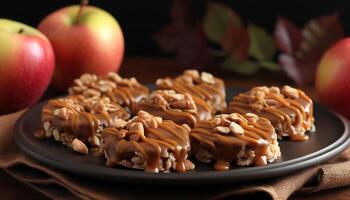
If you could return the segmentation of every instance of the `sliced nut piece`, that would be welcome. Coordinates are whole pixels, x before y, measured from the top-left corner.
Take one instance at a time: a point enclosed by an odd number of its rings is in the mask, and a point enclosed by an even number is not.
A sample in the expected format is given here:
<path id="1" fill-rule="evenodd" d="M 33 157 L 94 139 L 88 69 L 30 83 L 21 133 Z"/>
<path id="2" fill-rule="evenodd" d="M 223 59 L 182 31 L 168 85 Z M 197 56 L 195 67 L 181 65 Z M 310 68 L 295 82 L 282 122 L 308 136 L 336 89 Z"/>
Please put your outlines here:
<path id="1" fill-rule="evenodd" d="M 168 102 L 167 101 L 162 95 L 156 93 L 152 98 L 154 103 L 154 105 L 159 106 L 166 106 Z"/>
<path id="2" fill-rule="evenodd" d="M 127 122 L 125 120 L 117 118 L 117 120 L 116 118 L 113 122 L 113 127 L 117 128 L 121 128 L 126 126 L 127 124 Z"/>
<path id="3" fill-rule="evenodd" d="M 168 170 L 170 169 L 172 165 L 170 159 L 167 159 L 165 163 L 165 169 Z"/>
<path id="4" fill-rule="evenodd" d="M 67 120 L 69 118 L 70 112 L 67 108 L 64 107 L 59 109 L 54 110 L 54 115 L 59 117 L 60 118 L 64 120 Z"/>
<path id="5" fill-rule="evenodd" d="M 80 78 L 80 80 L 83 82 L 81 83 L 87 84 L 97 81 L 97 79 L 98 79 L 96 75 L 92 74 L 84 73 L 86 74 L 83 74 Z"/>
<path id="6" fill-rule="evenodd" d="M 157 123 L 160 124 L 164 121 L 163 120 L 161 117 L 154 117 L 154 121 L 155 119 Z"/>
<path id="7" fill-rule="evenodd" d="M 139 115 L 137 116 L 144 119 L 148 119 L 152 118 L 152 114 L 151 116 L 148 112 L 141 110 L 140 110 L 137 115 Z"/>
<path id="8" fill-rule="evenodd" d="M 227 134 L 231 132 L 229 131 L 231 131 L 229 127 L 219 126 L 218 126 L 214 128 L 214 131 L 218 131 L 216 132 Z"/>
<path id="9" fill-rule="evenodd" d="M 132 157 L 130 160 L 132 163 L 142 163 L 143 162 L 141 158 L 137 156 Z"/>
<path id="10" fill-rule="evenodd" d="M 270 87 L 269 90 L 270 92 L 276 94 L 280 94 L 280 89 L 278 87 L 272 86 L 274 87 Z"/>
<path id="11" fill-rule="evenodd" d="M 102 95 L 101 94 L 99 91 L 92 89 L 87 89 L 83 94 L 86 96 L 98 97 Z"/>
<path id="12" fill-rule="evenodd" d="M 265 92 L 258 90 L 259 91 L 255 91 L 253 94 L 256 98 L 261 99 L 263 99 L 265 96 Z"/>
<path id="13" fill-rule="evenodd" d="M 243 133 L 244 135 L 244 130 L 240 125 L 235 122 L 231 122 L 230 126 L 229 127 L 229 128 L 233 133 L 242 135 Z"/>
<path id="14" fill-rule="evenodd" d="M 230 115 L 226 114 L 219 114 L 215 116 L 215 118 L 224 119 L 228 117 Z"/>
<path id="15" fill-rule="evenodd" d="M 60 134 L 58 130 L 59 129 L 55 129 L 54 128 L 53 133 L 54 140 L 59 141 L 60 139 Z"/>
<path id="16" fill-rule="evenodd" d="M 164 158 L 168 158 L 169 156 L 169 152 L 167 150 L 163 150 L 161 153 L 161 157 Z"/>
<path id="17" fill-rule="evenodd" d="M 269 93 L 269 91 L 270 91 L 268 87 L 264 86 L 259 86 L 261 87 L 257 87 L 256 86 L 255 91 L 260 91 L 264 93 Z"/>
<path id="18" fill-rule="evenodd" d="M 83 86 L 83 82 L 79 79 L 76 79 L 73 81 L 75 85 L 79 86 Z"/>
<path id="19" fill-rule="evenodd" d="M 134 123 L 133 123 L 130 125 L 129 132 L 134 133 L 136 133 L 138 135 L 144 136 L 144 128 L 142 123 L 140 122 L 136 122 Z"/>
<path id="20" fill-rule="evenodd" d="M 171 162 L 175 162 L 176 158 L 174 157 L 173 153 L 170 153 L 169 155 L 169 159 Z"/>
<path id="21" fill-rule="evenodd" d="M 145 121 L 149 122 L 146 124 L 148 124 L 150 128 L 157 129 L 158 128 L 158 124 L 156 120 L 153 118 L 155 117 L 152 118 L 148 120 Z"/>
<path id="22" fill-rule="evenodd" d="M 288 97 L 296 99 L 299 98 L 299 93 L 297 89 L 291 87 L 286 85 L 286 87 L 285 85 L 282 89 L 282 94 L 283 94 Z"/>
<path id="23" fill-rule="evenodd" d="M 51 123 L 47 121 L 46 120 L 43 124 L 43 127 L 45 131 L 48 131 L 51 127 Z"/>
<path id="24" fill-rule="evenodd" d="M 215 82 L 215 80 L 212 74 L 206 72 L 202 72 L 201 75 L 201 80 L 205 82 L 210 84 L 214 84 Z"/>
<path id="25" fill-rule="evenodd" d="M 241 115 L 237 113 L 231 113 L 228 118 L 228 119 L 236 121 L 238 121 L 242 119 Z"/>
<path id="26" fill-rule="evenodd" d="M 256 122 L 257 121 L 259 117 L 255 114 L 251 113 L 247 113 L 246 112 L 245 117 L 249 122 Z"/>
<path id="27" fill-rule="evenodd" d="M 75 151 L 82 154 L 88 154 L 88 149 L 84 143 L 80 140 L 75 138 L 72 142 L 71 145 L 74 151 Z"/>
<path id="28" fill-rule="evenodd" d="M 92 139 L 94 144 L 97 146 L 100 146 L 100 140 L 95 134 Z"/>
<path id="29" fill-rule="evenodd" d="M 172 81 L 170 79 L 166 78 L 167 79 L 157 79 L 156 84 L 158 86 L 172 87 L 173 85 Z"/>
<path id="30" fill-rule="evenodd" d="M 122 80 L 122 79 L 118 74 L 113 72 L 109 72 L 108 74 L 108 78 L 116 82 L 118 82 Z"/>

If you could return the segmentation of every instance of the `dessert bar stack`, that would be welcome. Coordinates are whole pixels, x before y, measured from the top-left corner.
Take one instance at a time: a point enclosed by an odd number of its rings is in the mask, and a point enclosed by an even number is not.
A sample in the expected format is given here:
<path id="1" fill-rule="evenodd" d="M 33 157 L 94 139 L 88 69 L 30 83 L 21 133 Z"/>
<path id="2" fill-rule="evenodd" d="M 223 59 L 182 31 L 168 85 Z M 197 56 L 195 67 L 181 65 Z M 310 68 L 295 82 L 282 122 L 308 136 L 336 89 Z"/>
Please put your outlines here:
<path id="1" fill-rule="evenodd" d="M 184 172 L 195 169 L 194 161 L 212 163 L 215 170 L 223 171 L 238 166 L 260 166 L 276 161 L 281 155 L 278 140 L 284 140 L 303 141 L 308 139 L 308 134 L 314 127 L 313 102 L 303 91 L 287 86 L 281 88 L 261 86 L 255 87 L 248 91 L 234 96 L 227 106 L 224 81 L 209 73 L 192 70 L 186 70 L 180 75 L 173 78 L 169 77 L 161 78 L 156 81 L 156 89 L 150 92 L 148 88 L 140 83 L 134 78 L 123 78 L 115 73 L 99 76 L 91 74 L 85 74 L 76 79 L 68 91 L 69 95 L 65 97 L 49 100 L 43 108 L 41 118 L 42 130 L 33 134 L 40 138 L 51 138 L 71 148 L 78 153 L 87 154 L 93 149 L 105 158 L 107 167 L 123 167 L 151 172 Z"/>

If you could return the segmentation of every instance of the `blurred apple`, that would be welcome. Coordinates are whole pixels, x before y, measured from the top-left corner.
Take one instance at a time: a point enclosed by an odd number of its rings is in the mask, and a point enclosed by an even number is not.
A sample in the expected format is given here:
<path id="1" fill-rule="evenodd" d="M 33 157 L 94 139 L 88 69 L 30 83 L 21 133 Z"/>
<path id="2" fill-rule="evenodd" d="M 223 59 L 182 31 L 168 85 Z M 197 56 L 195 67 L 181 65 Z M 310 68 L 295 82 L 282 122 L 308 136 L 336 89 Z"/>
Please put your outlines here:
<path id="1" fill-rule="evenodd" d="M 77 78 L 84 73 L 92 73 L 100 75 L 112 71 L 118 71 L 124 54 L 124 38 L 120 27 L 117 21 L 107 12 L 99 8 L 87 5 L 87 1 L 82 1 L 81 5 L 75 5 L 66 7 L 52 13 L 42 20 L 38 27 L 49 39 L 54 49 L 56 61 L 56 68 L 53 80 L 53 85 L 60 90 L 64 90 L 72 84 L 73 79 Z"/>
<path id="2" fill-rule="evenodd" d="M 347 38 L 340 41 L 326 51 L 319 63 L 316 74 L 316 80 L 315 84 L 317 93 L 321 102 L 326 105 L 350 119 L 350 38 Z"/>
<path id="3" fill-rule="evenodd" d="M 50 43 L 46 37 L 36 29 L 21 23 L 5 19 L 0 19 L 0 101 L 0 114 L 13 112 L 32 105 L 38 101 L 45 91 L 51 80 L 54 70 L 54 55 L 52 47 Z"/>

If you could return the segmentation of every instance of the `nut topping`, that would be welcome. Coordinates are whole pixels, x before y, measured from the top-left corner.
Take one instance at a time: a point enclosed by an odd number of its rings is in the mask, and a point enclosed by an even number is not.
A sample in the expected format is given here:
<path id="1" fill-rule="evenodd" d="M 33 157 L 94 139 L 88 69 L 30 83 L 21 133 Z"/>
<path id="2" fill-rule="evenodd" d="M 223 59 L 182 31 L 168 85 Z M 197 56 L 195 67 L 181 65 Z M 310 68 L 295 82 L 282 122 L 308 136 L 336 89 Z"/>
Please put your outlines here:
<path id="1" fill-rule="evenodd" d="M 256 122 L 258 120 L 258 116 L 255 114 L 251 113 L 247 113 L 246 112 L 245 117 L 249 122 Z"/>
<path id="2" fill-rule="evenodd" d="M 214 128 L 214 131 L 218 131 L 216 132 L 227 134 L 231 132 L 229 131 L 231 131 L 229 127 L 219 126 L 218 126 Z"/>
<path id="3" fill-rule="evenodd" d="M 74 139 L 71 144 L 74 151 L 75 151 L 82 154 L 88 154 L 88 149 L 84 143 L 78 139 Z"/>
<path id="4" fill-rule="evenodd" d="M 125 120 L 121 119 L 115 119 L 113 123 L 113 126 L 116 128 L 121 128 L 126 126 L 127 124 L 127 122 Z"/>
<path id="5" fill-rule="evenodd" d="M 286 96 L 287 97 L 295 99 L 299 98 L 299 94 L 298 90 L 289 86 L 284 86 L 282 89 L 282 94 Z"/>
<path id="6" fill-rule="evenodd" d="M 212 74 L 206 72 L 202 72 L 201 75 L 201 80 L 205 82 L 210 84 L 214 84 L 215 82 L 215 80 Z"/>
<path id="7" fill-rule="evenodd" d="M 230 126 L 229 127 L 229 128 L 233 133 L 241 135 L 244 134 L 244 130 L 240 125 L 235 122 L 231 122 Z"/>

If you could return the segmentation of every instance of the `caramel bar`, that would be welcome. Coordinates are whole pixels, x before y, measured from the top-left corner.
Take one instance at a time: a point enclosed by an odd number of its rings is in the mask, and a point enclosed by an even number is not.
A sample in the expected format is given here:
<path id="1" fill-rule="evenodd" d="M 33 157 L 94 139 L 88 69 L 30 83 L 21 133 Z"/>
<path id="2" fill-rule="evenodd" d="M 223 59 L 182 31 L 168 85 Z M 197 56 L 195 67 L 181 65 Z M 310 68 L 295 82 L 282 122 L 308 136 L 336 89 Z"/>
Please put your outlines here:
<path id="1" fill-rule="evenodd" d="M 156 83 L 158 89 L 171 89 L 183 94 L 187 93 L 193 96 L 201 99 L 208 103 L 212 108 L 212 113 L 222 112 L 226 109 L 225 94 L 225 89 L 224 82 L 220 79 L 213 76 L 212 74 L 205 72 L 200 73 L 196 70 L 186 70 L 183 74 L 173 79 L 171 78 L 158 79 Z"/>
<path id="2" fill-rule="evenodd" d="M 190 149 L 189 134 L 189 130 L 188 126 L 180 126 L 169 120 L 162 120 L 162 118 L 154 116 L 144 111 L 139 111 L 137 116 L 127 122 L 123 127 L 115 128 L 108 128 L 104 130 L 102 134 L 103 140 L 102 146 L 104 150 L 107 166 L 112 167 L 119 165 L 129 168 L 138 169 L 148 172 L 168 172 L 171 170 L 179 172 L 184 172 L 194 168 L 194 164 L 189 160 L 187 159 Z"/>
<path id="3" fill-rule="evenodd" d="M 93 74 L 84 74 L 78 79 L 74 79 L 74 85 L 69 88 L 69 94 L 80 94 L 87 97 L 107 97 L 113 102 L 117 103 L 129 111 L 131 110 L 134 103 L 147 96 L 149 92 L 148 88 L 142 85 L 134 78 L 126 79 L 127 78 L 122 78 L 116 73 L 111 72 L 104 76 L 97 76 Z"/>
<path id="4" fill-rule="evenodd" d="M 75 95 L 51 100 L 43 107 L 41 117 L 43 132 L 43 137 L 49 138 L 52 137 L 57 141 L 59 141 L 72 148 L 77 152 L 87 154 L 87 145 L 93 147 L 98 147 L 100 144 L 101 131 L 107 127 L 114 126 L 121 120 L 129 119 L 130 115 L 119 105 L 111 102 L 108 98 L 100 98 L 96 97 L 86 98 L 81 95 Z"/>
<path id="5" fill-rule="evenodd" d="M 190 127 L 194 127 L 198 120 L 205 120 L 211 118 L 211 113 L 210 106 L 205 102 L 203 100 L 196 97 L 193 97 L 187 93 L 184 94 L 178 93 L 173 90 L 156 90 L 147 98 L 143 99 L 136 104 L 134 113 L 137 113 L 137 111 L 143 110 L 153 115 L 161 117 L 167 120 L 171 120 L 180 125 L 185 124 L 189 125 Z"/>
<path id="6" fill-rule="evenodd" d="M 267 87 L 263 86 L 261 87 L 255 87 L 246 93 L 242 93 L 237 96 L 235 96 L 229 104 L 228 112 L 249 113 L 247 112 L 254 113 L 262 117 L 265 117 L 270 120 L 280 138 L 285 137 L 289 137 L 289 139 L 298 141 L 307 140 L 308 136 L 304 132 L 309 131 L 313 128 L 314 119 L 313 114 L 313 101 L 302 91 L 289 86 L 285 86 L 280 89 L 277 87 Z"/>
<path id="7" fill-rule="evenodd" d="M 202 162 L 215 162 L 215 170 L 226 170 L 230 169 L 231 165 L 246 166 L 252 165 L 257 166 L 265 165 L 269 162 L 272 162 L 277 159 L 281 155 L 275 131 L 269 120 L 250 113 L 243 115 L 237 113 L 216 115 L 213 119 L 200 121 L 195 128 L 191 130 L 190 135 L 193 155 L 195 155 L 196 159 Z"/>

